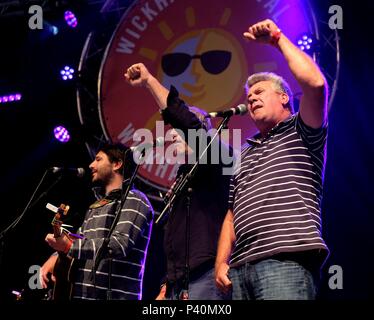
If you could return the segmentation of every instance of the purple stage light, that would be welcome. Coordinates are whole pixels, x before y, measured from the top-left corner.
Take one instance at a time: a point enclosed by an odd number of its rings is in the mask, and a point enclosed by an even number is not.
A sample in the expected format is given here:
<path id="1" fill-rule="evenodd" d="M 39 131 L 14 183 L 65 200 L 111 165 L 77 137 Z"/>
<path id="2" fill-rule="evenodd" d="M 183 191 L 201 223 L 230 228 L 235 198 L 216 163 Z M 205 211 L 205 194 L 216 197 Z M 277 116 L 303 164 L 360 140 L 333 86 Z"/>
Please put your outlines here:
<path id="1" fill-rule="evenodd" d="M 70 136 L 68 131 L 65 127 L 61 126 L 58 126 L 54 128 L 54 135 L 57 140 L 63 143 L 65 143 L 69 141 L 70 140 Z"/>
<path id="2" fill-rule="evenodd" d="M 78 22 L 78 21 L 75 15 L 72 11 L 65 11 L 64 16 L 66 22 L 70 27 L 75 28 L 77 26 Z"/>
<path id="3" fill-rule="evenodd" d="M 22 96 L 20 93 L 14 93 L 16 94 L 12 94 L 1 96 L 0 97 L 0 103 L 14 102 L 17 101 L 21 100 Z"/>
<path id="4" fill-rule="evenodd" d="M 297 43 L 299 47 L 302 51 L 310 51 L 312 47 L 313 40 L 311 36 L 305 35 L 303 35 L 297 42 Z"/>
<path id="5" fill-rule="evenodd" d="M 75 71 L 74 69 L 69 67 L 70 66 L 65 66 L 60 72 L 61 75 L 63 80 L 73 79 L 73 75 Z"/>

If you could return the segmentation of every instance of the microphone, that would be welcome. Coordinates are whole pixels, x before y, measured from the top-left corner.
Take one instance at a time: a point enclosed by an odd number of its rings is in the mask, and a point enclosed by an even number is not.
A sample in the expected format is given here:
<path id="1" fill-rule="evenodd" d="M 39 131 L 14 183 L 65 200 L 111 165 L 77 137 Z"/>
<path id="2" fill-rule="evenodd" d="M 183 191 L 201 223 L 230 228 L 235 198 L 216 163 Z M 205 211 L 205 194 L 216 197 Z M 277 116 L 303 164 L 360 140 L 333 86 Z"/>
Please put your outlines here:
<path id="1" fill-rule="evenodd" d="M 230 117 L 234 115 L 243 115 L 247 114 L 247 107 L 245 104 L 241 104 L 236 107 L 225 110 L 216 112 L 211 112 L 204 118 L 228 117 L 226 116 L 229 116 Z"/>
<path id="2" fill-rule="evenodd" d="M 132 152 L 139 151 L 144 151 L 151 148 L 161 146 L 165 145 L 164 144 L 164 138 L 162 137 L 158 137 L 155 139 L 150 143 L 146 143 L 140 144 L 136 146 L 131 146 L 130 148 Z"/>
<path id="3" fill-rule="evenodd" d="M 58 173 L 70 173 L 75 175 L 78 177 L 83 177 L 85 173 L 85 172 L 84 168 L 78 167 L 80 168 L 74 168 L 56 167 L 52 167 L 51 169 L 53 174 Z"/>

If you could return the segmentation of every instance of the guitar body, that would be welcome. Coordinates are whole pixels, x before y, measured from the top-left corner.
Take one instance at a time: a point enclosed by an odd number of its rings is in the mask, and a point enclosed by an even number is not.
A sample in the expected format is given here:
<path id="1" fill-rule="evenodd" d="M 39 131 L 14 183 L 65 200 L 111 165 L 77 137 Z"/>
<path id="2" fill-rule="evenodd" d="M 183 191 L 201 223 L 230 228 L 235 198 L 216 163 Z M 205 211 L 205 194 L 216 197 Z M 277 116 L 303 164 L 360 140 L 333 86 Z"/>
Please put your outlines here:
<path id="1" fill-rule="evenodd" d="M 56 280 L 55 281 L 53 291 L 53 300 L 66 301 L 71 299 L 73 283 L 71 278 L 71 274 L 73 266 L 74 259 L 73 259 L 60 252 L 54 268 L 53 274 Z"/>

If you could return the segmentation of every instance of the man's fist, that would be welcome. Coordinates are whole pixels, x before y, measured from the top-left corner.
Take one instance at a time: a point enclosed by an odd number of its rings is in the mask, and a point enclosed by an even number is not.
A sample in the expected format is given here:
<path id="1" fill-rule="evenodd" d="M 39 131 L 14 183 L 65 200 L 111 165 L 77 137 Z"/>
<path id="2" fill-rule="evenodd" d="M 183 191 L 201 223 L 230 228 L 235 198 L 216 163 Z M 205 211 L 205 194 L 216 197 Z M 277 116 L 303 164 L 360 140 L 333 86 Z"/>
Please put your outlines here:
<path id="1" fill-rule="evenodd" d="M 248 39 L 249 40 L 258 42 L 263 43 L 268 43 L 272 44 L 276 43 L 279 39 L 280 35 L 280 30 L 276 24 L 271 20 L 269 19 L 265 19 L 267 20 L 261 21 L 253 25 L 248 28 L 248 31 L 243 33 L 244 37 Z"/>
<path id="2" fill-rule="evenodd" d="M 141 63 L 137 63 L 129 67 L 125 73 L 124 76 L 126 80 L 130 85 L 135 86 L 143 86 L 147 85 L 148 82 L 151 77 L 151 75 L 145 65 Z"/>

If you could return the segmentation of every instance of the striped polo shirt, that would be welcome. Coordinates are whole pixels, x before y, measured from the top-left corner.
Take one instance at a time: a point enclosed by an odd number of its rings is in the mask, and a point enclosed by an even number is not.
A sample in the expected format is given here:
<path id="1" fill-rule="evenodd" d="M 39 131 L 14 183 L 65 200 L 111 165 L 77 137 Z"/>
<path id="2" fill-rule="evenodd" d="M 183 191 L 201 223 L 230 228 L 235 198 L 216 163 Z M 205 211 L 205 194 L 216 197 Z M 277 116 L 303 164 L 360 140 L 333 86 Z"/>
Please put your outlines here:
<path id="1" fill-rule="evenodd" d="M 112 249 L 111 287 L 113 300 L 140 300 L 142 296 L 142 285 L 146 255 L 151 235 L 153 216 L 153 209 L 147 197 L 140 191 L 132 189 L 129 193 L 120 214 L 119 220 L 110 239 L 108 246 Z M 121 189 L 116 189 L 90 206 L 79 232 L 85 237 L 81 240 L 76 240 L 70 250 L 69 255 L 75 258 L 75 262 L 73 278 L 74 284 L 72 299 L 105 300 L 109 282 L 108 264 L 107 253 L 98 265 L 95 280 L 92 273 L 94 260 L 97 253 L 109 231 L 115 216 L 116 209 L 119 203 Z"/>
<path id="2" fill-rule="evenodd" d="M 328 249 L 321 235 L 321 220 L 320 211 L 322 195 L 322 188 L 325 165 L 326 151 L 327 124 L 318 129 L 314 129 L 304 124 L 298 112 L 273 127 L 265 138 L 260 139 L 259 134 L 248 140 L 248 144 L 242 149 L 240 165 L 235 170 L 230 182 L 229 206 L 233 211 L 236 240 L 230 263 L 231 267 L 236 267 L 245 263 L 271 257 L 279 253 L 288 253 L 312 250 L 319 253 L 322 263 L 328 254 Z"/>

